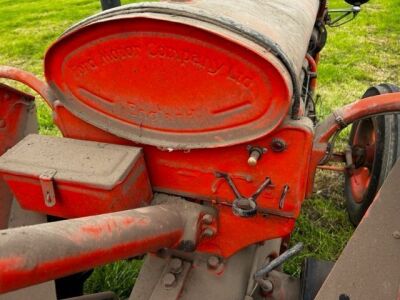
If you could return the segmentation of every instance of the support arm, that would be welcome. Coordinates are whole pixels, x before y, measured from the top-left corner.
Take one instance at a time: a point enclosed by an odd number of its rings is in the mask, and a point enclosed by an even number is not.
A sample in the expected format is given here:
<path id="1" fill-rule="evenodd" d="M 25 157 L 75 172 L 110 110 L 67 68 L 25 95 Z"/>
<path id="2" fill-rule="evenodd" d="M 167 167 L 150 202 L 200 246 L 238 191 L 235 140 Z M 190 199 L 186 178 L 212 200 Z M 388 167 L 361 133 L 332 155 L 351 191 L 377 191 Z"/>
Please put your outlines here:
<path id="1" fill-rule="evenodd" d="M 184 239 L 188 231 L 197 231 L 198 228 L 193 228 L 193 219 L 200 220 L 203 210 L 201 206 L 194 204 L 188 208 L 185 200 L 181 203 L 164 204 L 114 213 L 17 228 L 0 231 L 0 293 L 6 292 L 93 268 L 100 265 L 158 250 L 162 248 L 174 248 Z"/>
<path id="2" fill-rule="evenodd" d="M 347 105 L 335 111 L 319 124 L 316 129 L 313 147 L 313 151 L 311 159 L 307 195 L 311 194 L 313 188 L 315 172 L 317 167 L 325 156 L 328 148 L 329 141 L 335 133 L 349 125 L 355 121 L 365 118 L 367 118 L 381 114 L 400 113 L 400 93 L 391 93 L 365 98 Z"/>

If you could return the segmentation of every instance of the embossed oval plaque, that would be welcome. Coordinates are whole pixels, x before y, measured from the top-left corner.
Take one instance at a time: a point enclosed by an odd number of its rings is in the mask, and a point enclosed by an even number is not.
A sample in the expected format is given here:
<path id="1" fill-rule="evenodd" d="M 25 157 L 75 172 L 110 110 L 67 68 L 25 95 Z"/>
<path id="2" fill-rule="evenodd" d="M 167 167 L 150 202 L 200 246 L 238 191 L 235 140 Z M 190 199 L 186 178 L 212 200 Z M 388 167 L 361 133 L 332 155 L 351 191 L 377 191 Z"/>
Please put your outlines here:
<path id="1" fill-rule="evenodd" d="M 278 126 L 287 113 L 290 101 L 289 88 L 279 67 L 240 45 L 215 34 L 188 25 L 145 18 L 132 18 L 107 20 L 83 27 L 59 39 L 47 52 L 45 62 L 46 79 L 61 101 L 71 112 L 87 122 L 116 135 L 141 143 L 178 149 L 218 147 L 245 142 L 265 135 Z"/>

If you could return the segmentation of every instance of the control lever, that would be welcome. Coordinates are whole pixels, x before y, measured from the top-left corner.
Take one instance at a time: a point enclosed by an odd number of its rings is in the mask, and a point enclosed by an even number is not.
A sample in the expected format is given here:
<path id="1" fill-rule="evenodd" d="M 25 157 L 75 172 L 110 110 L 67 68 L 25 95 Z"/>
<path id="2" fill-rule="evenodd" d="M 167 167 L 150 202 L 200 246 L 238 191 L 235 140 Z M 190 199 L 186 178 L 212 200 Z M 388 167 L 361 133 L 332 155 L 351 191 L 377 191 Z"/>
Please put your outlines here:
<path id="1" fill-rule="evenodd" d="M 356 18 L 356 16 L 360 13 L 361 9 L 361 7 L 357 5 L 354 5 L 354 6 L 350 8 L 340 9 L 329 9 L 328 12 L 329 12 L 328 17 L 326 24 L 331 27 L 338 27 L 347 23 L 351 21 Z M 334 15 L 335 14 L 341 14 L 341 15 L 333 19 L 332 20 L 332 15 Z"/>
<path id="2" fill-rule="evenodd" d="M 233 213 L 238 216 L 244 217 L 248 217 L 253 216 L 257 213 L 257 205 L 256 201 L 259 196 L 268 186 L 272 184 L 272 180 L 268 177 L 265 179 L 254 193 L 253 195 L 248 198 L 241 195 L 231 178 L 228 174 L 218 172 L 216 175 L 217 177 L 225 179 L 232 190 L 236 198 L 233 202 L 232 207 Z"/>
<path id="3" fill-rule="evenodd" d="M 254 277 L 255 281 L 259 283 L 273 270 L 275 269 L 286 261 L 290 258 L 298 254 L 303 248 L 303 243 L 300 242 L 291 248 L 287 250 L 267 264 L 263 266 L 258 270 L 255 272 Z"/>

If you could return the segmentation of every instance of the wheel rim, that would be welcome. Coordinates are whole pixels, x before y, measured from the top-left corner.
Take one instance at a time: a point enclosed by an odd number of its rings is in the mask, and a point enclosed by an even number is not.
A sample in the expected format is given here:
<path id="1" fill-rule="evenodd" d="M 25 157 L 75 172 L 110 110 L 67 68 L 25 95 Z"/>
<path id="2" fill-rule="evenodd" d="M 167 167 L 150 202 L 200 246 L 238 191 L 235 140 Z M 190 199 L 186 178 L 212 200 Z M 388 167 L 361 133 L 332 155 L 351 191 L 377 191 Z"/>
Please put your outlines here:
<path id="1" fill-rule="evenodd" d="M 350 177 L 350 185 L 352 194 L 355 202 L 360 203 L 362 202 L 371 180 L 372 174 L 372 170 L 376 149 L 376 130 L 372 119 L 366 119 L 360 121 L 356 126 L 354 133 L 352 145 L 353 157 L 355 167 Z"/>

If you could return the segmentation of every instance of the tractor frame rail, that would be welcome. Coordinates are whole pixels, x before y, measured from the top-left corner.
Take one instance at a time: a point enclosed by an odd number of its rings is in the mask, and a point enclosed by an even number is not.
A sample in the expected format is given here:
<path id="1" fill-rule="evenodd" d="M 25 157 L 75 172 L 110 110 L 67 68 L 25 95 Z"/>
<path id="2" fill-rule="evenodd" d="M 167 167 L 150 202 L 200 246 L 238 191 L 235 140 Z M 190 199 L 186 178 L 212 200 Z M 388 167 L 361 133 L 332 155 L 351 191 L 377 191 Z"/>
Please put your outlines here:
<path id="1" fill-rule="evenodd" d="M 165 248 L 177 248 L 187 250 L 189 244 L 195 246 L 202 226 L 202 216 L 212 214 L 209 208 L 195 204 L 175 199 L 169 199 L 169 203 L 114 213 L 9 229 L 0 231 L 0 293 L 7 292 L 90 269 L 97 266 Z"/>

